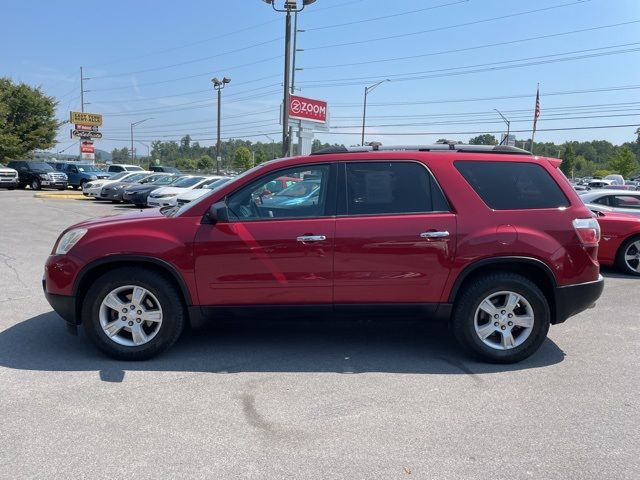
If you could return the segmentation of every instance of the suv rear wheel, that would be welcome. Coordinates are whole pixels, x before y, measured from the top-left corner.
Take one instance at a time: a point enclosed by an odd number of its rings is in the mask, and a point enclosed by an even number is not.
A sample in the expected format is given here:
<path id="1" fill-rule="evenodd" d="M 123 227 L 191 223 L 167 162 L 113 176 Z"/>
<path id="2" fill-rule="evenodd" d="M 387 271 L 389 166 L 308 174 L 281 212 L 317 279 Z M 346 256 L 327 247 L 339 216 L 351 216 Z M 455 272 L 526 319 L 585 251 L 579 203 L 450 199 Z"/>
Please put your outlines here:
<path id="1" fill-rule="evenodd" d="M 31 181 L 30 185 L 32 190 L 39 190 L 41 189 L 41 185 L 39 180 L 35 178 Z"/>
<path id="2" fill-rule="evenodd" d="M 535 284 L 525 277 L 519 275 L 506 273 L 495 273 L 479 279 L 470 284 L 461 294 L 456 305 L 452 322 L 453 332 L 459 343 L 484 360 L 499 363 L 513 363 L 524 359 L 533 354 L 544 343 L 550 324 L 550 311 L 548 303 L 543 293 Z"/>
<path id="3" fill-rule="evenodd" d="M 111 357 L 123 360 L 143 360 L 153 357 L 168 348 L 176 342 L 183 330 L 185 322 L 185 316 L 182 298 L 172 283 L 164 277 L 146 269 L 136 268 L 119 268 L 111 271 L 94 282 L 83 303 L 82 318 L 88 336 L 98 348 Z"/>

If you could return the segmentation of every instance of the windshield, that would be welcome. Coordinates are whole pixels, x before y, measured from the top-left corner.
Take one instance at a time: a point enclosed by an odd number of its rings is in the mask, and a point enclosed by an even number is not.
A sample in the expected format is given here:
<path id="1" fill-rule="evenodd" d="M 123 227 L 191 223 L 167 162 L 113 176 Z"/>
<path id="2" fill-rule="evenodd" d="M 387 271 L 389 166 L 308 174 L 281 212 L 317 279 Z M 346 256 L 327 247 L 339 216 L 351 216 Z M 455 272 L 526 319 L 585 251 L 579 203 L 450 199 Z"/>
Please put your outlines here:
<path id="1" fill-rule="evenodd" d="M 173 186 L 181 188 L 185 188 L 193 186 L 206 178 L 204 177 L 186 177 L 174 183 Z"/>
<path id="2" fill-rule="evenodd" d="M 130 172 L 123 171 L 111 176 L 109 179 L 110 180 L 119 180 L 126 176 L 130 175 Z"/>
<path id="3" fill-rule="evenodd" d="M 88 164 L 78 164 L 77 167 L 78 171 L 81 172 L 91 173 L 96 172 L 101 172 L 101 170 L 94 165 Z"/>
<path id="4" fill-rule="evenodd" d="M 35 170 L 54 171 L 53 166 L 52 168 L 49 164 L 42 162 L 30 162 L 29 165 L 30 168 Z"/>
<path id="5" fill-rule="evenodd" d="M 223 185 L 232 179 L 232 177 L 223 177 L 212 182 L 203 187 L 207 189 L 214 190 L 222 185 Z"/>
<path id="6" fill-rule="evenodd" d="M 130 183 L 134 183 L 139 181 L 148 176 L 148 173 L 140 173 L 136 174 L 133 174 L 127 177 L 126 176 L 126 181 Z"/>
<path id="7" fill-rule="evenodd" d="M 146 177 L 139 182 L 142 184 L 158 184 L 156 183 L 165 177 L 166 177 L 166 175 L 160 174 L 153 174 Z"/>
<path id="8" fill-rule="evenodd" d="M 137 166 L 128 166 L 126 167 L 125 167 L 127 171 L 131 172 L 134 171 L 142 171 L 143 169 L 141 167 Z"/>
<path id="9" fill-rule="evenodd" d="M 160 176 L 152 182 L 154 186 L 155 185 L 168 185 L 172 184 L 177 181 L 180 177 L 173 175 L 164 175 Z"/>

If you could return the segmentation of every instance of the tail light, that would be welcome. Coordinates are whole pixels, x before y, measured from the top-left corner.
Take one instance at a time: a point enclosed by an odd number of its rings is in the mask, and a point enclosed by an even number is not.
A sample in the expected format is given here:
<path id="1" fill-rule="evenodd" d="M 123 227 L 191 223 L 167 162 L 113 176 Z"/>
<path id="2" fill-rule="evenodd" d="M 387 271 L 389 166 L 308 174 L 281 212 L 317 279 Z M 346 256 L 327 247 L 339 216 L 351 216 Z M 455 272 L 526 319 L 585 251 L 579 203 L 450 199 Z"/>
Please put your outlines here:
<path id="1" fill-rule="evenodd" d="M 585 246 L 597 246 L 600 239 L 600 226 L 595 218 L 591 218 L 587 219 L 573 219 L 573 226 L 581 242 Z"/>

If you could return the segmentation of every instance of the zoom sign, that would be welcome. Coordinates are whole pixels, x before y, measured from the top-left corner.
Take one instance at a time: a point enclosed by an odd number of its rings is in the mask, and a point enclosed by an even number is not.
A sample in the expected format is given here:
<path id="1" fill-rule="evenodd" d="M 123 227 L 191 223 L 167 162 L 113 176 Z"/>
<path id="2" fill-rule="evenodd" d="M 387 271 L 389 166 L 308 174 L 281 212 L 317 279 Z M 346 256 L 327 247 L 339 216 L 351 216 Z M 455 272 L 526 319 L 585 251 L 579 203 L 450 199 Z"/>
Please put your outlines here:
<path id="1" fill-rule="evenodd" d="M 304 120 L 323 123 L 326 123 L 327 117 L 327 103 L 324 101 L 291 95 L 290 100 L 289 117 Z"/>

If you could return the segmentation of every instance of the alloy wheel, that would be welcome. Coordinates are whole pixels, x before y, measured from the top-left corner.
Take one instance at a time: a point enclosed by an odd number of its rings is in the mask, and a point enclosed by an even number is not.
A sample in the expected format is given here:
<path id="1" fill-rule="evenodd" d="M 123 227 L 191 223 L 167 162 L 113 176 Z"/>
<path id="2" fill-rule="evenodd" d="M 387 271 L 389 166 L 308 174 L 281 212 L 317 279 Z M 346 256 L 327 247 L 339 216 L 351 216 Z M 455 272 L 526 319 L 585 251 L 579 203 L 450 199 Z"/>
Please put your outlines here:
<path id="1" fill-rule="evenodd" d="M 143 345 L 151 341 L 159 332 L 162 324 L 163 316 L 161 305 L 155 296 L 148 290 L 142 287 L 134 285 L 126 285 L 115 289 L 105 296 L 101 303 L 99 313 L 99 320 L 104 334 L 117 344 L 130 347 Z"/>
<path id="2" fill-rule="evenodd" d="M 625 264 L 629 270 L 634 271 L 640 273 L 640 240 L 638 240 L 629 244 L 626 249 L 624 253 L 624 258 Z"/>
<path id="3" fill-rule="evenodd" d="M 510 291 L 500 291 L 487 296 L 479 305 L 475 313 L 474 322 L 475 332 L 484 344 L 496 350 L 508 350 L 522 345 L 531 334 L 534 324 L 534 314 L 532 306 L 523 295 Z"/>

